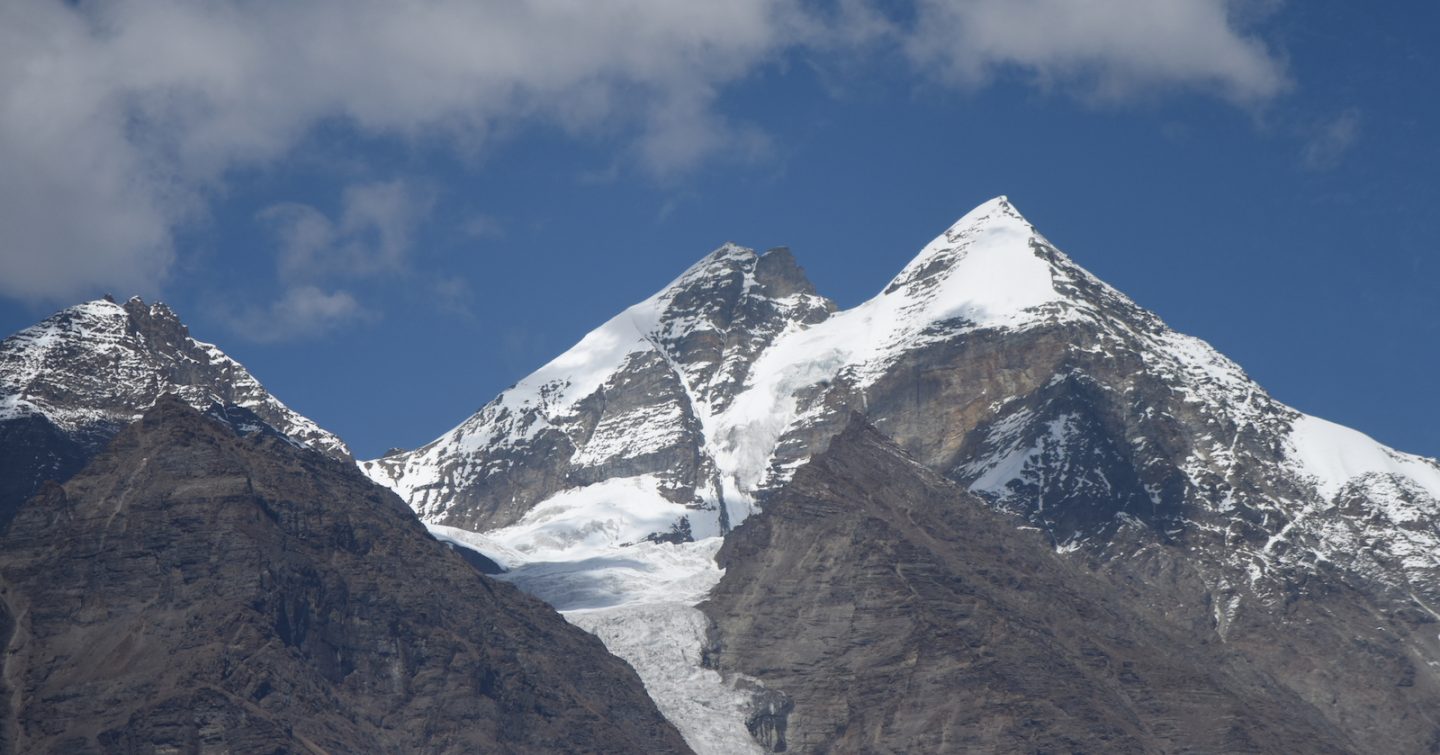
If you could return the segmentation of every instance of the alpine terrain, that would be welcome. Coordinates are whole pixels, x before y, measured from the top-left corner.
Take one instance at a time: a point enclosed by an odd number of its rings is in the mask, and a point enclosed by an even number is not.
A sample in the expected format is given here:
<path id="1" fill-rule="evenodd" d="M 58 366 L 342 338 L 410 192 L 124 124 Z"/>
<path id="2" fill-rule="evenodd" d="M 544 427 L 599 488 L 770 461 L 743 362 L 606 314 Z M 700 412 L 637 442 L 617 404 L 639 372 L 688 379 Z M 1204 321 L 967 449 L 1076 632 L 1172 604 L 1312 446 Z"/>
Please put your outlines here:
<path id="1" fill-rule="evenodd" d="M 1283 405 L 1207 343 L 1180 333 L 1073 262 L 1001 197 L 977 207 L 929 243 L 868 301 L 844 310 L 817 292 L 789 251 L 724 245 L 424 446 L 356 462 L 340 440 L 285 406 L 217 347 L 197 341 L 165 305 L 99 300 L 68 308 L 0 344 L 0 748 L 6 751 L 997 752 L 1440 752 L 1440 465 Z"/>
<path id="2" fill-rule="evenodd" d="M 477 550 L 509 570 L 502 577 L 549 602 L 633 664 L 664 713 L 698 752 L 996 749 L 1159 751 L 1440 751 L 1440 465 L 1282 405 L 1207 343 L 1185 336 L 1081 268 L 1046 239 L 1003 197 L 974 209 L 928 244 L 873 299 L 843 311 L 816 293 L 788 251 L 721 246 L 651 298 L 627 309 L 426 447 L 360 463 L 369 476 L 399 493 L 442 539 Z"/>
<path id="3" fill-rule="evenodd" d="M 0 471 L 0 527 L 10 520 L 19 504 L 37 492 L 45 480 L 63 481 L 73 475 L 113 437 L 166 393 L 174 393 L 203 411 L 214 405 L 241 407 L 295 440 L 338 459 L 349 460 L 349 451 L 339 439 L 273 398 L 247 370 L 213 345 L 192 339 L 184 323 L 163 303 L 147 304 L 136 296 L 122 305 L 105 298 L 70 307 L 0 342 Z"/>

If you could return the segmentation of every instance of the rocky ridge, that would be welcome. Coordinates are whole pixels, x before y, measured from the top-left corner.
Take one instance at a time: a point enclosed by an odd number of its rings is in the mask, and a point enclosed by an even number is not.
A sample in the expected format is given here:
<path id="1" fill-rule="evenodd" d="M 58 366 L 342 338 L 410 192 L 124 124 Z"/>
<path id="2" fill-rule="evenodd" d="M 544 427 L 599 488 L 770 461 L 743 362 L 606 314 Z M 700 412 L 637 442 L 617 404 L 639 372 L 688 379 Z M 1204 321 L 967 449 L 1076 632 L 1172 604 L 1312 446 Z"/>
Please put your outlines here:
<path id="1" fill-rule="evenodd" d="M 1144 601 L 1134 601 L 1102 575 L 1077 568 L 1033 528 L 1017 529 L 1013 521 L 908 457 L 856 414 L 847 427 L 756 515 L 732 532 L 717 556 L 725 575 L 701 607 L 712 623 L 705 656 L 710 667 L 764 685 L 746 723 L 768 750 L 796 752 L 1350 752 L 1358 747 L 1323 715 L 1229 647 L 1171 626 Z"/>
<path id="2" fill-rule="evenodd" d="M 275 399 L 244 367 L 211 344 L 196 340 L 172 310 L 162 303 L 147 304 L 136 296 L 122 305 L 105 298 L 70 307 L 0 342 L 0 467 L 7 472 L 0 481 L 0 525 L 9 520 L 14 508 L 37 491 L 45 480 L 63 481 L 76 472 L 118 432 L 136 419 L 161 396 L 173 392 L 201 411 L 215 404 L 244 408 L 289 437 L 340 460 L 351 459 L 344 442 Z"/>

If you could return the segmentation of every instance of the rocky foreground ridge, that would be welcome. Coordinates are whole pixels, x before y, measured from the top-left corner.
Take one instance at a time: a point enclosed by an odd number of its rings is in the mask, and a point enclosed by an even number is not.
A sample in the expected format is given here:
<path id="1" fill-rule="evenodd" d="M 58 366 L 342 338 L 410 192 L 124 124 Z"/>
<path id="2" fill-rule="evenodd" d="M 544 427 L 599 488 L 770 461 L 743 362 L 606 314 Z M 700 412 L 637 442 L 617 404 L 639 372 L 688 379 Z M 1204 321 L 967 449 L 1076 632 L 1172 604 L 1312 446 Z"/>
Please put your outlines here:
<path id="1" fill-rule="evenodd" d="M 356 469 L 270 432 L 240 432 L 167 394 L 63 486 L 52 483 L 21 509 L 0 543 L 0 625 L 4 638 L 0 751 L 13 752 L 689 752 L 677 731 L 659 715 L 632 669 L 538 600 L 484 576 L 428 534 L 399 499 L 365 479 Z"/>

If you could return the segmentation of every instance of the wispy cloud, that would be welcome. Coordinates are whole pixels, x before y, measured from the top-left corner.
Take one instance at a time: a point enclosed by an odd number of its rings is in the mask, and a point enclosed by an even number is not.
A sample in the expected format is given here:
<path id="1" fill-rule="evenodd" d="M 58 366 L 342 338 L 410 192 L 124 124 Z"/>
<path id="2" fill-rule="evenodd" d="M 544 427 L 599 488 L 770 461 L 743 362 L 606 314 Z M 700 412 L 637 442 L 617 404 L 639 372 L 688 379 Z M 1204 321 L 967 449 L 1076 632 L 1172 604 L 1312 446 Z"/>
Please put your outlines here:
<path id="1" fill-rule="evenodd" d="M 298 340 L 317 337 L 354 322 L 372 319 L 378 315 L 363 307 L 351 293 L 342 290 L 326 291 L 311 285 L 300 285 L 287 288 L 279 299 L 265 306 L 253 306 L 220 314 L 236 332 L 244 335 L 247 339 L 264 343 Z"/>
<path id="2" fill-rule="evenodd" d="M 312 206 L 298 203 L 277 204 L 259 213 L 259 220 L 270 228 L 276 238 L 280 278 L 287 281 L 304 281 L 335 277 L 359 277 L 401 270 L 412 250 L 412 239 L 417 225 L 429 215 L 434 205 L 434 192 L 402 180 L 355 184 L 344 189 L 341 212 L 334 221 Z"/>
<path id="3" fill-rule="evenodd" d="M 1332 170 L 1340 165 L 1344 159 L 1360 138 L 1362 129 L 1362 117 L 1360 111 L 1351 109 L 1341 113 L 1317 127 L 1302 149 L 1300 155 L 1301 165 L 1306 169 L 1318 172 Z"/>
<path id="4" fill-rule="evenodd" d="M 1006 72 L 1018 72 L 1042 87 L 1066 87 L 1082 96 L 1112 101 L 1183 87 L 1213 92 L 1244 105 L 1269 99 L 1289 86 L 1283 65 L 1261 41 L 1236 27 L 1228 0 L 936 0 L 919 0 L 908 51 L 916 62 L 951 83 L 973 87 L 987 85 Z"/>
<path id="5" fill-rule="evenodd" d="M 505 224 L 495 216 L 483 213 L 478 213 L 470 216 L 460 224 L 459 230 L 466 236 L 476 239 L 490 239 L 503 237 L 506 232 Z"/>
<path id="6" fill-rule="evenodd" d="M 344 188 L 339 214 L 333 219 L 311 205 L 296 203 L 276 204 L 260 212 L 257 219 L 269 228 L 275 240 L 277 279 L 282 286 L 279 298 L 268 307 L 232 313 L 226 318 L 237 335 L 263 341 L 291 340 L 321 335 L 342 324 L 366 319 L 351 293 L 341 290 L 326 292 L 317 286 L 387 275 L 408 275 L 416 226 L 430 214 L 434 201 L 433 192 L 400 179 L 357 184 Z"/>

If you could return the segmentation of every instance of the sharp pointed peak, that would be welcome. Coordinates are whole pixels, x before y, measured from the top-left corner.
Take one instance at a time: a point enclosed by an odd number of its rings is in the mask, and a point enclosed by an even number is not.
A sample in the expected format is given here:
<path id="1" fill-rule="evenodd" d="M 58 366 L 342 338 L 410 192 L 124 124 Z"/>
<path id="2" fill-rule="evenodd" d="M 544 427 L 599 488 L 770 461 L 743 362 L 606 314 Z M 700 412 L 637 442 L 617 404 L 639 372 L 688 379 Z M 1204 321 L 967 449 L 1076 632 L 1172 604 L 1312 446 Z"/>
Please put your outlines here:
<path id="1" fill-rule="evenodd" d="M 1034 231 L 1033 227 L 1007 195 L 999 195 L 982 203 L 966 213 L 949 227 L 944 236 L 954 237 L 967 230 L 977 229 L 996 224 L 1020 223 Z"/>
<path id="2" fill-rule="evenodd" d="M 122 305 L 116 302 L 114 298 L 107 295 L 106 296 L 66 307 L 56 312 L 52 317 L 68 313 L 73 314 L 79 314 L 88 312 L 98 314 L 123 314 L 124 310 Z"/>
<path id="3" fill-rule="evenodd" d="M 678 276 L 654 294 L 651 299 L 663 298 L 699 283 L 736 272 L 745 272 L 752 268 L 760 256 L 751 248 L 727 241 L 688 267 Z"/>
<path id="4" fill-rule="evenodd" d="M 691 266 L 686 272 L 709 268 L 718 265 L 732 265 L 736 263 L 743 263 L 755 259 L 759 256 L 753 248 L 746 247 L 731 241 L 726 241 Z"/>
<path id="5" fill-rule="evenodd" d="M 1028 254 L 1031 240 L 1039 237 L 1038 231 L 1015 207 L 1006 195 L 999 195 L 979 205 L 965 214 L 920 250 L 889 288 L 894 289 L 898 280 L 911 278 L 921 269 L 932 272 L 940 265 L 950 265 L 964 258 L 963 250 L 978 242 L 987 247 Z"/>

